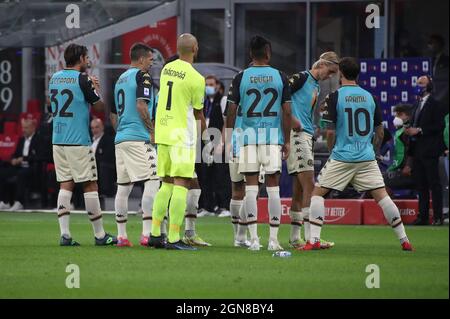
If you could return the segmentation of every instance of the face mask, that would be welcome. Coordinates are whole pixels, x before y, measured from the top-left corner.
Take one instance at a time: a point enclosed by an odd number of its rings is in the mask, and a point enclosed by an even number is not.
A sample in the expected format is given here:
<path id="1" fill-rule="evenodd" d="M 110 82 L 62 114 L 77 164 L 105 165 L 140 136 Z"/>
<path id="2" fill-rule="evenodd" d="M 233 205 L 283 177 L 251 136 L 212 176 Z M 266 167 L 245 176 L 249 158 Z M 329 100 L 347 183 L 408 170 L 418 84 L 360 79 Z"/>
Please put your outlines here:
<path id="1" fill-rule="evenodd" d="M 395 117 L 393 120 L 393 124 L 395 127 L 399 127 L 403 126 L 404 123 L 402 119 L 398 117 Z"/>
<path id="2" fill-rule="evenodd" d="M 414 89 L 414 94 L 418 96 L 422 97 L 426 91 L 426 88 L 418 85 L 416 85 L 416 87 Z"/>
<path id="3" fill-rule="evenodd" d="M 206 86 L 206 95 L 210 96 L 215 95 L 216 91 L 214 86 Z"/>

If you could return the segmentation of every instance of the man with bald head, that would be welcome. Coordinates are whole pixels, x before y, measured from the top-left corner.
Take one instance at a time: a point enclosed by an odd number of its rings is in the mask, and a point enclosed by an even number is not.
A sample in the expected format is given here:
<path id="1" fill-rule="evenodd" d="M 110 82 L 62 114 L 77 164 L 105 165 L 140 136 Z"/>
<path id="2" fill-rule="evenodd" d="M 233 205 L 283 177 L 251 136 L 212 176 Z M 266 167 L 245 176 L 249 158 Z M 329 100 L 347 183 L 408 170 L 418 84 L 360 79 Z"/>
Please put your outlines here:
<path id="1" fill-rule="evenodd" d="M 416 93 L 418 100 L 415 110 L 412 116 L 412 127 L 406 129 L 405 133 L 411 137 L 411 144 L 409 155 L 413 157 L 413 164 L 412 171 L 419 194 L 419 216 L 414 225 L 429 225 L 429 212 L 430 190 L 432 195 L 433 215 L 433 225 L 443 225 L 442 211 L 443 209 L 443 198 L 442 187 L 439 175 L 439 157 L 444 153 L 445 149 L 443 138 L 443 132 L 445 127 L 444 120 L 444 109 L 432 95 L 433 87 L 432 79 L 428 76 L 422 76 L 417 80 Z"/>
<path id="2" fill-rule="evenodd" d="M 198 52 L 198 44 L 196 38 L 191 34 L 183 34 L 178 37 L 177 48 L 179 58 L 166 64 L 161 72 L 159 96 L 155 122 L 155 141 L 158 145 L 157 174 L 162 180 L 162 184 L 154 200 L 151 236 L 149 246 L 157 248 L 163 248 L 179 250 L 195 250 L 195 248 L 183 242 L 180 238 L 180 231 L 187 205 L 187 195 L 194 173 L 196 154 L 196 136 L 197 132 L 196 121 L 200 123 L 202 133 L 205 129 L 205 119 L 202 111 L 205 92 L 205 79 L 193 68 L 192 64 Z M 169 210 L 170 223 L 167 245 L 163 240 L 160 230 L 160 226 L 163 220 L 168 206 Z"/>

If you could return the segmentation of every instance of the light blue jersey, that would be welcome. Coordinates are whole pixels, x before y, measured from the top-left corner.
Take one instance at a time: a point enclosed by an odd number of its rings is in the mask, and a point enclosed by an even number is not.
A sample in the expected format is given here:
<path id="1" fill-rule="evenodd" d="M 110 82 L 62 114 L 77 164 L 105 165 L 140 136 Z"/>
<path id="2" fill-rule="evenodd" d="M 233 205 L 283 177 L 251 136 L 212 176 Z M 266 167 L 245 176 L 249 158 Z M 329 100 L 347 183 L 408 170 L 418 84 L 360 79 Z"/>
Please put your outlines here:
<path id="1" fill-rule="evenodd" d="M 251 66 L 238 74 L 234 77 L 228 98 L 228 102 L 238 105 L 238 112 L 237 116 L 242 118 L 239 125 L 243 132 L 240 136 L 240 145 L 254 144 L 281 145 L 284 143 L 282 124 L 282 104 L 286 102 L 290 102 L 290 91 L 287 78 L 283 73 L 269 66 Z"/>
<path id="2" fill-rule="evenodd" d="M 320 91 L 320 87 L 318 82 L 309 71 L 305 71 L 293 75 L 289 80 L 292 97 L 292 113 L 300 122 L 304 131 L 314 136 L 314 128 L 313 123 L 314 109 L 316 108 Z"/>
<path id="3" fill-rule="evenodd" d="M 117 144 L 126 141 L 143 141 L 148 142 L 150 139 L 150 134 L 145 125 L 137 109 L 137 99 L 143 99 L 148 103 L 149 111 L 151 118 L 154 114 L 154 110 L 155 104 L 153 90 L 151 82 L 151 78 L 149 74 L 136 68 L 130 68 L 121 75 L 117 81 L 114 90 L 115 108 L 115 112 L 118 116 L 118 121 L 115 142 Z"/>
<path id="4" fill-rule="evenodd" d="M 55 73 L 51 78 L 49 82 L 49 95 L 53 116 L 53 130 L 52 143 L 55 145 L 80 145 L 87 146 L 91 145 L 91 139 L 89 130 L 90 110 L 90 104 L 94 104 L 100 100 L 93 87 L 92 83 L 86 74 L 70 69 L 65 69 Z"/>
<path id="5" fill-rule="evenodd" d="M 335 123 L 336 129 L 336 141 L 331 155 L 331 159 L 344 162 L 358 162 L 375 160 L 375 155 L 372 140 L 374 132 L 374 128 L 378 126 L 382 123 L 382 115 L 381 110 L 372 95 L 367 91 L 356 85 L 349 85 L 342 87 L 327 97 L 323 119 L 325 121 Z"/>

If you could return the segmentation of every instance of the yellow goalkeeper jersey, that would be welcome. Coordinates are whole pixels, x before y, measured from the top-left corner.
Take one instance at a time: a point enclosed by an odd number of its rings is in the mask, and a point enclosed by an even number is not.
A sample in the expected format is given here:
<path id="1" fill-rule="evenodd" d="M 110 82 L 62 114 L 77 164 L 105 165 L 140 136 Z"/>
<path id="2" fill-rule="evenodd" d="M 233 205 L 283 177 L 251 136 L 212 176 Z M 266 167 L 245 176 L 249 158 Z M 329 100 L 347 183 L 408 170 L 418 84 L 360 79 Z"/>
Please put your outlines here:
<path id="1" fill-rule="evenodd" d="M 205 80 L 203 76 L 195 70 L 191 64 L 180 59 L 174 61 L 165 65 L 161 72 L 159 97 L 157 107 L 155 122 L 155 143 L 160 144 L 191 148 L 194 148 L 197 136 L 196 123 L 193 111 L 194 109 L 201 110 L 203 107 L 205 92 Z"/>

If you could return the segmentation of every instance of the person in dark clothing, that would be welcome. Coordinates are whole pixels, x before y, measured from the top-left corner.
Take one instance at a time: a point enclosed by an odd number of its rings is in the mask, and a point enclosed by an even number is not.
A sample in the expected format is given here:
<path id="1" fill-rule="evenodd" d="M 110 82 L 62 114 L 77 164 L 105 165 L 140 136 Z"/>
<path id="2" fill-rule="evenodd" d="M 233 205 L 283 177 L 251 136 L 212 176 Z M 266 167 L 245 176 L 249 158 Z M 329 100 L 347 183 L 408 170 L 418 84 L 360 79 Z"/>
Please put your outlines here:
<path id="1" fill-rule="evenodd" d="M 27 190 L 37 188 L 35 176 L 41 157 L 40 149 L 42 144 L 39 134 L 36 133 L 36 122 L 33 120 L 22 120 L 22 125 L 23 135 L 20 139 L 9 165 L 0 169 L 0 197 L 0 209 L 5 209 L 12 211 L 22 210 L 26 201 Z"/>
<path id="2" fill-rule="evenodd" d="M 405 129 L 405 133 L 410 136 L 411 140 L 409 155 L 413 157 L 413 164 L 412 171 L 419 194 L 419 216 L 415 222 L 415 225 L 425 225 L 429 224 L 429 212 L 430 190 L 432 195 L 433 213 L 433 225 L 443 225 L 443 202 L 442 187 L 439 176 L 439 157 L 445 152 L 445 147 L 443 137 L 444 125 L 444 109 L 432 95 L 433 89 L 433 84 L 432 79 L 428 76 L 421 76 L 417 82 L 417 94 L 419 98 L 412 116 L 412 127 Z"/>

